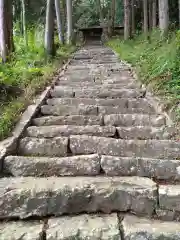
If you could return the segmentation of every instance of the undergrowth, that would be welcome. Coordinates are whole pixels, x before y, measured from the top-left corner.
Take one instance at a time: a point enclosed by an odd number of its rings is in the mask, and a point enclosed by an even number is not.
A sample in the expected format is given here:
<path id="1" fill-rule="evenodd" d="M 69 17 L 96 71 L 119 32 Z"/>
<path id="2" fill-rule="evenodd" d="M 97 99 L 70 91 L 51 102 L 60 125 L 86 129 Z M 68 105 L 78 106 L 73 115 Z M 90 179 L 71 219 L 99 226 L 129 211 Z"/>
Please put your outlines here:
<path id="1" fill-rule="evenodd" d="M 116 51 L 119 55 L 120 59 L 124 60 L 130 63 L 135 67 L 140 78 L 143 83 L 148 86 L 158 95 L 166 102 L 165 106 L 167 110 L 173 107 L 178 121 L 180 118 L 180 113 L 178 105 L 180 102 L 180 31 L 176 32 L 171 32 L 167 38 L 163 40 L 161 37 L 160 32 L 157 30 L 150 34 L 149 41 L 143 39 L 145 39 L 143 35 L 137 36 L 133 39 L 126 41 L 117 38 L 109 41 L 108 45 Z"/>
<path id="2" fill-rule="evenodd" d="M 43 88 L 49 84 L 54 73 L 63 63 L 70 55 L 74 50 L 74 46 L 60 46 L 57 50 L 57 54 L 55 58 L 51 60 L 47 60 L 44 50 L 43 45 L 43 32 L 39 30 L 30 29 L 28 32 L 28 46 L 25 46 L 23 37 L 18 34 L 14 36 L 15 50 L 14 54 L 11 56 L 11 60 L 5 64 L 0 64 L 0 140 L 1 140 L 8 136 L 15 124 L 18 120 L 21 114 L 37 93 L 43 90 Z"/>

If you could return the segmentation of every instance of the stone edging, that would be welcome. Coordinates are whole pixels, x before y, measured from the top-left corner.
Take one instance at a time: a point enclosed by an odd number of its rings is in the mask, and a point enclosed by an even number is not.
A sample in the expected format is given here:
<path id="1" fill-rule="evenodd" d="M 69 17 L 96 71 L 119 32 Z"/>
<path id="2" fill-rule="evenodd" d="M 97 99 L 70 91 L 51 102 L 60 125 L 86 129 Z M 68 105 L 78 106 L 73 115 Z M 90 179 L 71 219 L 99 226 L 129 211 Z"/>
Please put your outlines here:
<path id="1" fill-rule="evenodd" d="M 17 147 L 17 144 L 19 139 L 22 135 L 23 133 L 30 123 L 35 114 L 37 113 L 44 102 L 49 96 L 50 95 L 50 91 L 56 84 L 58 80 L 59 76 L 63 75 L 72 58 L 73 58 L 74 52 L 67 61 L 56 73 L 50 86 L 45 89 L 33 102 L 35 103 L 30 105 L 29 105 L 22 115 L 20 119 L 16 125 L 12 133 L 12 136 L 7 138 L 4 140 L 0 141 L 0 172 L 2 171 L 3 165 L 3 161 L 6 156 L 10 154 L 13 154 Z"/>

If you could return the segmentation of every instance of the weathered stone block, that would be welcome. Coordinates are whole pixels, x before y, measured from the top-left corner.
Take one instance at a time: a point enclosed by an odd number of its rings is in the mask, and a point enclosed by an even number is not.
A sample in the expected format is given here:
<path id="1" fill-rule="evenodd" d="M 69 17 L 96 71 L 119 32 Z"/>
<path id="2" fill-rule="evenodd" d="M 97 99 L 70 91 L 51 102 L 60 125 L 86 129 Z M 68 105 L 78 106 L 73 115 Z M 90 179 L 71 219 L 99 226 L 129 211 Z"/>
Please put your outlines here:
<path id="1" fill-rule="evenodd" d="M 179 240 L 180 238 L 180 225 L 179 223 L 171 222 L 163 222 L 155 220 L 151 220 L 135 217 L 137 216 L 128 216 L 127 214 L 122 222 L 122 226 L 124 234 L 124 240 L 161 240 L 159 239 L 166 240 Z"/>
<path id="2" fill-rule="evenodd" d="M 14 222 L 5 222 L 0 224 L 0 239 L 3 240 L 39 240 L 43 239 L 43 224 L 37 221 L 25 222 L 18 221 Z"/>
<path id="3" fill-rule="evenodd" d="M 161 209 L 177 211 L 180 211 L 180 185 L 160 185 L 159 188 L 159 205 Z"/>
<path id="4" fill-rule="evenodd" d="M 47 232 L 47 240 L 57 240 L 62 239 L 60 240 L 75 239 L 83 240 L 87 239 L 100 240 L 98 239 L 105 240 L 121 240 L 119 229 L 119 225 L 117 216 L 116 214 L 112 214 L 110 215 L 83 215 L 71 217 L 65 217 L 50 219 L 48 222 L 49 229 L 48 227 Z"/>
<path id="5" fill-rule="evenodd" d="M 90 125 L 85 126 L 67 125 L 57 126 L 59 125 L 53 125 L 51 126 L 43 126 L 39 127 L 33 126 L 29 127 L 26 132 L 28 136 L 32 137 L 36 137 L 41 138 L 41 137 L 50 138 L 62 136 L 68 136 L 78 134 L 80 135 L 85 134 L 93 136 L 93 135 L 97 136 L 112 137 L 115 135 L 116 129 L 115 127 L 109 126 L 99 126 L 95 125 L 89 126 Z"/>
<path id="6" fill-rule="evenodd" d="M 20 140 L 19 149 L 19 153 L 25 155 L 26 155 L 47 156 L 66 156 L 67 154 L 67 152 L 68 138 L 64 137 L 59 137 L 51 139 L 41 138 L 36 138 L 26 137 Z"/>
<path id="7" fill-rule="evenodd" d="M 111 114 L 109 115 L 105 115 L 104 117 L 104 121 L 105 125 L 124 126 L 150 126 L 159 127 L 165 125 L 165 117 L 163 116 L 154 115 L 140 114 Z"/>
<path id="8" fill-rule="evenodd" d="M 127 157 L 131 157 L 133 156 L 147 158 L 155 158 L 166 159 L 170 158 L 175 159 L 180 157 L 180 144 L 178 141 L 168 140 L 127 140 L 108 138 L 83 135 L 79 135 L 73 136 L 73 134 L 70 138 L 70 148 L 73 154 L 83 154 L 98 153 L 102 155 L 122 156 Z"/>
<path id="9" fill-rule="evenodd" d="M 41 113 L 45 115 L 64 115 L 62 116 L 71 115 L 97 115 L 98 111 L 98 109 L 96 105 L 85 105 L 81 104 L 77 106 L 71 105 L 56 105 L 52 106 L 48 105 L 45 105 L 41 107 Z"/>
<path id="10" fill-rule="evenodd" d="M 67 116 L 49 116 L 41 117 L 33 119 L 33 124 L 37 126 L 41 126 L 60 125 L 102 125 L 103 123 L 103 117 L 99 115 L 100 116 L 90 115 L 71 115 Z"/>
<path id="11" fill-rule="evenodd" d="M 43 176 L 47 177 L 54 176 L 68 176 L 75 175 L 73 176 L 84 175 L 96 175 L 100 173 L 100 159 L 98 155 L 97 154 L 93 154 L 91 155 L 84 155 L 68 157 L 61 158 L 39 157 L 35 157 L 13 156 L 7 156 L 4 161 L 4 168 L 5 172 L 11 173 L 14 176 L 32 176 L 39 177 Z"/>
<path id="12" fill-rule="evenodd" d="M 168 160 L 162 159 L 144 158 L 124 157 L 106 156 L 102 156 L 101 159 L 101 166 L 107 175 L 114 176 L 137 176 L 153 178 L 163 180 L 169 180 L 173 181 L 180 180 L 180 161 L 167 159 Z"/>
<path id="13" fill-rule="evenodd" d="M 131 177 L 116 177 L 112 178 L 104 177 L 64 177 L 38 178 L 27 177 L 23 178 L 6 178 L 0 179 L 0 217 L 1 219 L 14 217 L 25 218 L 32 216 L 40 216 L 70 214 L 74 214 L 86 212 L 90 213 L 99 212 L 110 213 L 116 211 L 131 211 L 137 214 L 146 214 L 151 216 L 155 209 L 157 198 L 157 188 L 155 183 L 149 179 L 145 178 Z"/>

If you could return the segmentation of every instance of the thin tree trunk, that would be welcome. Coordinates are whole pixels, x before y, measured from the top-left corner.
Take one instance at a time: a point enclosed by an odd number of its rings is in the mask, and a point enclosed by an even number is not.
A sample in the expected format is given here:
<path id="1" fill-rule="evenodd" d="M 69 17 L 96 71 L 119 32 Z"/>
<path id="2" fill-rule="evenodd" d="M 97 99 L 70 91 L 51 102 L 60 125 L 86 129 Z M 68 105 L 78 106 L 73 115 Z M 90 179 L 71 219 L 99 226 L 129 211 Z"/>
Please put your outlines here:
<path id="1" fill-rule="evenodd" d="M 153 0 L 152 5 L 152 27 L 155 28 L 157 27 L 157 0 Z"/>
<path id="2" fill-rule="evenodd" d="M 67 43 L 70 44 L 72 43 L 73 32 L 72 27 L 72 0 L 67 0 L 66 4 L 67 10 Z"/>
<path id="3" fill-rule="evenodd" d="M 180 27 L 180 0 L 179 1 L 179 29 Z"/>
<path id="4" fill-rule="evenodd" d="M 162 31 L 163 34 L 166 34 L 168 30 L 169 24 L 169 11 L 168 0 L 159 0 L 159 26 Z"/>
<path id="5" fill-rule="evenodd" d="M 0 0 L 0 54 L 3 62 L 5 62 L 7 61 L 9 56 L 13 49 L 13 33 L 12 26 L 13 28 L 12 19 L 12 7 L 11 0 Z"/>
<path id="6" fill-rule="evenodd" d="M 102 10 L 101 1 L 102 0 L 97 0 L 98 7 L 99 11 L 100 23 L 101 26 L 104 27 L 104 19 Z"/>
<path id="7" fill-rule="evenodd" d="M 144 28 L 144 33 L 147 38 L 148 34 L 148 0 L 143 0 L 143 10 L 144 18 L 143 16 L 144 22 L 143 20 L 144 24 L 144 26 L 143 24 Z"/>
<path id="8" fill-rule="evenodd" d="M 124 0 L 124 40 L 128 40 L 130 37 L 130 11 L 131 13 L 130 8 L 130 1 L 128 0 Z"/>
<path id="9" fill-rule="evenodd" d="M 6 62 L 8 54 L 7 51 L 6 44 L 5 29 L 5 2 L 7 0 L 0 0 L 0 51 L 1 57 L 3 62 Z"/>
<path id="10" fill-rule="evenodd" d="M 148 0 L 148 10 L 149 24 L 149 30 L 153 29 L 152 28 L 153 23 L 152 22 L 152 0 Z"/>
<path id="11" fill-rule="evenodd" d="M 28 39 L 27 35 L 26 22 L 26 13 L 25 4 L 25 0 L 21 0 L 22 8 L 22 18 L 23 32 L 25 44 L 25 46 L 28 46 Z"/>
<path id="12" fill-rule="evenodd" d="M 46 14 L 46 18 L 45 35 L 45 48 L 47 55 L 51 55 L 51 56 L 55 54 L 54 37 L 54 10 L 53 5 L 54 1 L 52 0 L 47 0 Z"/>
<path id="13" fill-rule="evenodd" d="M 115 20 L 115 4 L 116 4 L 115 0 L 112 0 L 111 9 L 111 30 L 113 35 L 114 30 Z"/>
<path id="14" fill-rule="evenodd" d="M 63 45 L 64 43 L 64 37 L 63 26 L 61 18 L 61 13 L 60 4 L 60 0 L 55 0 L 55 6 L 56 12 L 57 24 L 58 32 L 59 40 Z"/>
<path id="15" fill-rule="evenodd" d="M 133 0 L 131 0 L 131 27 L 132 35 L 136 34 L 135 33 L 135 1 Z"/>

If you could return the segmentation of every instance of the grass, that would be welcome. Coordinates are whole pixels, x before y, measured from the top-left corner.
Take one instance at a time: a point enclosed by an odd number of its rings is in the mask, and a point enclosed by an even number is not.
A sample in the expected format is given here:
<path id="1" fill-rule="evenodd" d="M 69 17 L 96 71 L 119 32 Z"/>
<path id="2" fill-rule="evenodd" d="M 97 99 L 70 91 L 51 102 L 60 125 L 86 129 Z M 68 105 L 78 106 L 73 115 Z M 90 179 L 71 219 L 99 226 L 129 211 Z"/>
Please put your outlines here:
<path id="1" fill-rule="evenodd" d="M 36 94 L 42 91 L 51 81 L 52 77 L 58 68 L 59 69 L 61 67 L 65 60 L 67 60 L 70 55 L 76 48 L 72 46 L 60 46 L 57 52 L 57 56 L 52 60 L 47 60 L 44 50 L 43 45 L 43 36 L 42 31 L 29 30 L 28 34 L 28 44 L 27 48 L 24 44 L 23 37 L 18 35 L 14 37 L 15 47 L 16 50 L 9 63 L 0 65 L 0 140 L 4 139 L 5 137 L 9 136 L 15 124 L 19 119 L 21 115 L 24 110 L 32 101 Z"/>
<path id="2" fill-rule="evenodd" d="M 162 98 L 165 103 L 165 108 L 167 110 L 173 107 L 176 114 L 176 120 L 180 120 L 180 111 L 178 105 L 180 102 L 180 32 L 171 32 L 168 37 L 164 41 L 161 37 L 160 32 L 157 30 L 150 34 L 150 41 L 145 40 L 144 35 L 137 35 L 134 39 L 126 41 L 116 38 L 109 41 L 108 45 L 116 51 L 121 59 L 126 61 L 132 64 L 136 69 L 139 76 L 141 80 L 144 84 L 149 86 L 156 94 Z"/>

